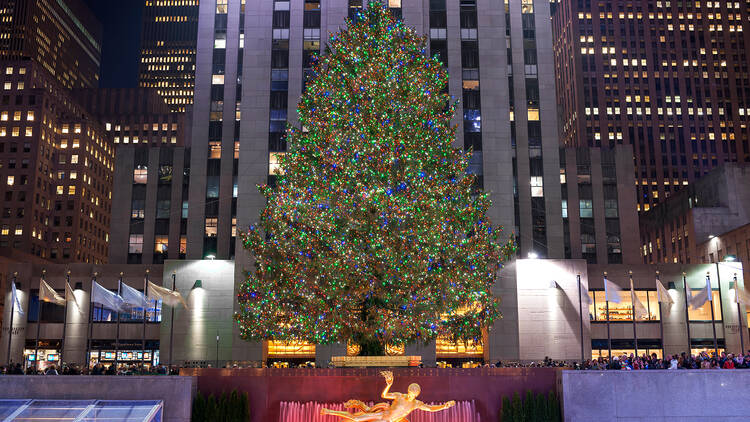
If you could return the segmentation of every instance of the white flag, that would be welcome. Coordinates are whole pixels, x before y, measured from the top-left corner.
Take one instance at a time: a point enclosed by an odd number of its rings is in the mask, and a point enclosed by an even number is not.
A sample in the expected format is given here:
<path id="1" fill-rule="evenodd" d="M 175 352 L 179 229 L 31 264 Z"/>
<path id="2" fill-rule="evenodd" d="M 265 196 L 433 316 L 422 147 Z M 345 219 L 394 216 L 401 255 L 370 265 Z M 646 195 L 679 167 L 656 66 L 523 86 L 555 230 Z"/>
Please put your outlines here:
<path id="1" fill-rule="evenodd" d="M 155 284 L 149 280 L 148 285 L 148 296 L 149 300 L 161 300 L 166 305 L 174 307 L 180 304 L 187 310 L 187 304 L 180 293 Z"/>
<path id="2" fill-rule="evenodd" d="M 663 285 L 657 277 L 656 281 L 657 297 L 658 302 L 663 303 L 673 304 L 674 302 L 669 292 Z"/>
<path id="3" fill-rule="evenodd" d="M 605 276 L 604 280 L 605 292 L 605 300 L 609 302 L 620 303 L 622 299 L 622 295 L 621 294 L 622 290 L 619 286 L 612 282 L 610 282 Z"/>
<path id="4" fill-rule="evenodd" d="M 131 287 L 124 283 L 121 283 L 121 296 L 123 299 L 125 304 L 132 307 L 146 309 L 148 306 L 148 301 L 143 293 Z"/>
<path id="5" fill-rule="evenodd" d="M 581 282 L 580 286 L 582 302 L 588 305 L 592 304 L 591 296 L 590 298 L 589 293 L 585 288 Z"/>
<path id="6" fill-rule="evenodd" d="M 70 283 L 66 281 L 66 300 L 71 300 L 73 301 L 75 305 L 77 310 L 81 313 L 83 313 L 83 311 L 78 302 L 73 290 L 70 285 Z"/>
<path id="7" fill-rule="evenodd" d="M 633 307 L 633 316 L 636 320 L 639 319 L 648 319 L 649 315 L 648 311 L 644 305 L 640 301 L 636 295 L 634 290 L 633 281 L 631 277 L 630 282 L 630 287 L 631 299 Z"/>
<path id="8" fill-rule="evenodd" d="M 56 304 L 60 306 L 65 306 L 65 298 L 59 295 L 44 279 L 40 279 L 39 298 L 40 300 Z"/>
<path id="9" fill-rule="evenodd" d="M 707 276 L 706 281 L 706 286 L 693 296 L 690 300 L 690 308 L 697 309 L 701 307 L 708 301 L 712 301 L 712 296 L 711 291 L 710 280 Z"/>
<path id="10" fill-rule="evenodd" d="M 11 299 L 15 306 L 16 311 L 22 316 L 25 315 L 19 299 L 17 294 L 16 287 L 14 282 L 11 283 L 12 291 L 12 295 Z M 11 317 L 12 319 L 12 314 Z"/>
<path id="11" fill-rule="evenodd" d="M 91 301 L 94 303 L 98 303 L 107 309 L 118 312 L 122 312 L 126 311 L 125 306 L 125 302 L 123 298 L 115 293 L 110 291 L 99 285 L 96 281 L 92 281 L 92 296 Z"/>

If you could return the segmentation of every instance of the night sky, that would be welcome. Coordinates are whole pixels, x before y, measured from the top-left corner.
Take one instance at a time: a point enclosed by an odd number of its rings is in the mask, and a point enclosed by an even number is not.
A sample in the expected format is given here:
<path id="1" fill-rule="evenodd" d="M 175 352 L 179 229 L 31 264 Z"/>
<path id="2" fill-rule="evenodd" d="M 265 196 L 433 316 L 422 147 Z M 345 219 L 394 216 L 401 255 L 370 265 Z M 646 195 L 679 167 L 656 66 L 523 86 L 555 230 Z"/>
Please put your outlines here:
<path id="1" fill-rule="evenodd" d="M 136 87 L 138 80 L 138 61 L 140 57 L 140 43 L 141 17 L 143 9 L 143 0 L 84 0 L 101 22 L 104 30 L 103 37 L 101 75 L 100 86 L 104 88 L 129 87 Z"/>

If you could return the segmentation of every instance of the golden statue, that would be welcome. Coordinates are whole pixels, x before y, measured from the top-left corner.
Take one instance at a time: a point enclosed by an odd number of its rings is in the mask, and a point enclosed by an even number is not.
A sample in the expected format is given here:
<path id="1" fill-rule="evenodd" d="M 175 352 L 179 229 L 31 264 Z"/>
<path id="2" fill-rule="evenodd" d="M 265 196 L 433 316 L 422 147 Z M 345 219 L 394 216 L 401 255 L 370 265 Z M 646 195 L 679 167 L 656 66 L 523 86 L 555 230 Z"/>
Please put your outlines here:
<path id="1" fill-rule="evenodd" d="M 383 399 L 392 400 L 392 403 L 378 403 L 371 407 L 358 400 L 350 400 L 345 403 L 345 407 L 358 409 L 359 411 L 353 414 L 345 411 L 337 411 L 326 409 L 321 409 L 321 415 L 330 415 L 339 417 L 347 420 L 361 422 L 369 421 L 376 422 L 408 422 L 406 417 L 414 411 L 419 410 L 431 412 L 437 412 L 451 407 L 455 405 L 455 401 L 450 401 L 441 405 L 432 406 L 415 399 L 420 394 L 421 390 L 419 385 L 415 383 L 410 384 L 408 388 L 408 393 L 388 392 L 393 383 L 393 373 L 390 371 L 384 371 L 380 374 L 385 378 L 386 386 L 381 395 Z"/>

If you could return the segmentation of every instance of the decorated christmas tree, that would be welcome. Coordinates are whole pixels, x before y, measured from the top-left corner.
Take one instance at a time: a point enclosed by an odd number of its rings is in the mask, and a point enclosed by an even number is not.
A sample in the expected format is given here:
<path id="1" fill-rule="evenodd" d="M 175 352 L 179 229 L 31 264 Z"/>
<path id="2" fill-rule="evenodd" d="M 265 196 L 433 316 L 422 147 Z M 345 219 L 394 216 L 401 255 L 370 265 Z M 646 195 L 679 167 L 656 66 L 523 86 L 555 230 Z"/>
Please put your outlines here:
<path id="1" fill-rule="evenodd" d="M 385 345 L 395 345 L 444 336 L 455 341 L 480 341 L 484 330 L 499 316 L 496 300 L 490 291 L 503 257 L 512 251 L 512 245 L 499 245 L 499 229 L 492 226 L 486 215 L 491 203 L 486 194 L 476 189 L 474 176 L 466 172 L 470 153 L 452 147 L 456 130 L 450 123 L 455 108 L 446 91 L 448 76 L 438 59 L 426 56 L 425 39 L 399 21 L 394 20 L 386 8 L 372 1 L 366 11 L 347 22 L 347 28 L 331 36 L 324 55 L 317 61 L 298 107 L 301 128 L 290 127 L 287 133 L 288 150 L 281 158 L 276 185 L 259 187 L 268 201 L 258 224 L 243 235 L 244 246 L 255 256 L 255 272 L 249 273 L 239 292 L 240 311 L 236 317 L 243 339 L 304 341 L 318 344 L 357 343 L 366 354 L 382 354 Z"/>

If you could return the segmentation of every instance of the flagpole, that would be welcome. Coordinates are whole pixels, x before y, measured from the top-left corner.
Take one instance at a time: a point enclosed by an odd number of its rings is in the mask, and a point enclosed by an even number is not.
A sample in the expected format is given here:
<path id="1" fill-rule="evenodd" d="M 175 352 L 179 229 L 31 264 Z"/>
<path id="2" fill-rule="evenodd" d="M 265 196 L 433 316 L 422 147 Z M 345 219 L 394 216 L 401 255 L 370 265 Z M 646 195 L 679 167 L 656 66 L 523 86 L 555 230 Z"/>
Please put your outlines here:
<path id="1" fill-rule="evenodd" d="M 582 293 L 581 276 L 579 273 L 577 276 L 579 299 L 580 324 L 581 346 L 581 364 L 583 365 L 585 358 L 584 332 L 583 314 L 582 301 Z"/>
<path id="2" fill-rule="evenodd" d="M 142 353 L 140 362 L 143 366 L 145 358 L 145 347 L 146 343 L 145 342 L 146 332 L 147 310 L 150 303 L 147 298 L 148 290 L 148 285 L 149 269 L 146 269 L 146 274 L 144 278 L 144 302 L 143 316 L 142 339 Z"/>
<path id="3" fill-rule="evenodd" d="M 706 288 L 708 288 L 708 292 L 710 302 L 711 316 L 711 320 L 713 335 L 714 344 L 715 350 L 715 354 L 717 358 L 719 357 L 718 350 L 718 346 L 716 330 L 715 322 L 714 307 L 712 291 L 710 283 L 710 274 L 711 273 L 707 272 L 706 277 Z M 718 277 L 718 264 L 717 266 L 717 280 L 720 284 L 720 280 Z"/>
<path id="4" fill-rule="evenodd" d="M 66 276 L 65 297 L 63 326 L 62 337 L 60 345 L 60 363 L 63 363 L 64 349 L 66 333 L 67 318 L 68 306 L 68 300 L 67 296 L 69 283 L 70 279 L 70 275 L 71 271 L 67 269 Z"/>
<path id="5" fill-rule="evenodd" d="M 666 358 L 665 357 L 664 331 L 663 328 L 663 321 L 662 302 L 658 300 L 657 301 L 659 309 L 660 336 L 661 340 L 662 347 L 662 359 Z M 661 273 L 657 270 L 656 273 L 656 279 L 658 283 L 661 283 L 659 274 Z"/>
<path id="6" fill-rule="evenodd" d="M 120 317 L 121 309 L 118 309 L 117 312 L 116 335 L 115 348 L 115 358 L 114 363 L 116 372 L 118 370 L 119 354 L 119 347 L 120 325 Z M 120 272 L 120 276 L 118 280 L 118 296 L 121 296 L 121 288 L 122 282 L 123 272 Z M 118 307 L 122 308 L 122 304 Z"/>
<path id="7" fill-rule="evenodd" d="M 11 297 L 10 320 L 9 325 L 8 343 L 6 361 L 6 366 L 10 367 L 9 366 L 11 362 L 11 347 L 13 335 L 13 327 L 15 307 L 15 301 L 16 303 L 15 297 Z M 11 289 L 16 287 L 15 286 L 18 272 L 14 272 L 13 277 Z M 11 290 L 11 296 L 13 295 Z"/>
<path id="8" fill-rule="evenodd" d="M 607 325 L 608 347 L 608 360 L 611 365 L 612 359 L 612 350 L 611 352 L 612 347 L 610 325 L 609 302 L 609 300 L 605 300 L 606 306 L 606 319 Z M 607 272 L 604 272 L 605 286 L 605 294 L 606 292 L 606 288 Z"/>
<path id="9" fill-rule="evenodd" d="M 689 310 L 689 302 L 690 298 L 688 296 L 688 290 L 686 278 L 686 272 L 683 271 L 682 276 L 683 274 L 683 280 L 685 296 L 685 312 L 687 332 L 687 337 L 688 345 L 687 354 L 690 355 L 691 353 L 691 346 L 692 346 L 690 329 Z"/>
<path id="10" fill-rule="evenodd" d="M 175 306 L 171 306 L 170 332 L 169 343 L 169 363 L 170 367 L 173 363 L 172 360 L 173 342 L 174 320 Z M 172 277 L 172 291 L 174 291 L 176 287 L 176 270 L 173 270 Z"/>
<path id="11" fill-rule="evenodd" d="M 93 312 L 94 314 L 93 305 L 93 295 L 94 283 L 96 282 L 98 273 L 94 271 L 93 279 L 92 277 L 89 301 L 89 333 L 87 345 L 86 358 L 86 368 L 90 370 L 92 341 L 93 333 Z M 101 357 L 100 355 L 98 360 L 99 362 Z"/>
<path id="12" fill-rule="evenodd" d="M 39 370 L 39 355 L 38 353 L 39 349 L 39 345 L 40 329 L 42 318 L 43 304 L 41 299 L 41 295 L 42 286 L 40 281 L 40 284 L 38 294 L 38 304 L 37 325 L 35 345 L 35 352 L 34 356 L 35 360 L 35 370 Z M 41 280 L 44 281 L 45 279 L 46 269 L 42 269 L 42 275 Z"/>
<path id="13" fill-rule="evenodd" d="M 744 355 L 745 351 L 744 350 L 744 339 L 743 330 L 744 330 L 742 322 L 741 302 L 739 294 L 739 287 L 736 274 L 735 272 L 734 277 L 735 296 L 735 300 L 737 303 L 738 320 L 739 328 L 740 339 L 741 345 L 740 356 Z"/>
<path id="14" fill-rule="evenodd" d="M 636 313 L 637 315 L 635 304 L 635 300 L 637 300 L 636 296 L 635 296 L 633 280 L 632 275 L 632 270 L 629 270 L 629 277 L 631 292 L 631 304 L 633 327 L 634 341 L 635 355 L 637 358 L 638 354 L 638 341 L 636 321 Z"/>

